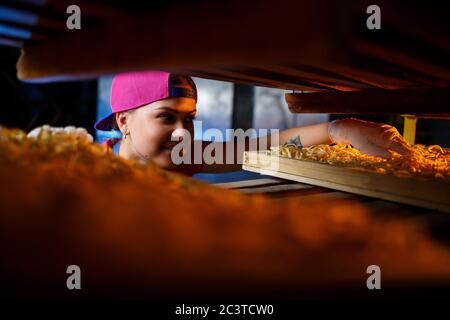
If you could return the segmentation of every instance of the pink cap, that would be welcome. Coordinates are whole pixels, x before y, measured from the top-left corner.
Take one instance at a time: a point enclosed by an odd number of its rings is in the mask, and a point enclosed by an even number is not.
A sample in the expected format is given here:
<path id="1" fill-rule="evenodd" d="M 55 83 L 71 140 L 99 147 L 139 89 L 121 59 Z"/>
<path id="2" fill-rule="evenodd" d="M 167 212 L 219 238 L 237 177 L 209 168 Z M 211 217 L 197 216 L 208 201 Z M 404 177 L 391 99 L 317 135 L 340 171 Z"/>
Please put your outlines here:
<path id="1" fill-rule="evenodd" d="M 193 89 L 171 86 L 170 81 L 170 73 L 158 71 L 143 71 L 141 72 L 131 72 L 119 74 L 114 77 L 112 83 L 110 101 L 112 113 L 98 121 L 94 127 L 99 130 L 108 131 L 112 130 L 111 126 L 115 113 L 133 109 L 143 106 L 156 101 L 172 97 L 183 97 L 192 98 L 197 101 L 197 94 L 195 84 L 189 77 L 187 77 L 193 88 Z"/>

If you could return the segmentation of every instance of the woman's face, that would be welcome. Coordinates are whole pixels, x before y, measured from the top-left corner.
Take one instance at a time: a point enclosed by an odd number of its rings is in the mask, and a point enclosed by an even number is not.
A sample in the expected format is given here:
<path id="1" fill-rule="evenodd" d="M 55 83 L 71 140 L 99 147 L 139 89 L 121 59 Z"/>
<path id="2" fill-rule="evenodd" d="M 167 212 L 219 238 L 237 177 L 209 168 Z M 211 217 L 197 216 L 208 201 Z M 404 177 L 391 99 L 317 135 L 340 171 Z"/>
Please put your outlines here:
<path id="1" fill-rule="evenodd" d="M 130 135 L 122 142 L 127 144 L 127 148 L 129 152 L 130 158 L 152 161 L 162 168 L 169 169 L 175 166 L 171 159 L 171 152 L 173 147 L 182 139 L 186 139 L 183 128 L 188 131 L 192 143 L 194 132 L 193 123 L 196 113 L 196 103 L 193 98 L 170 98 L 154 102 L 128 113 L 126 117 L 126 127 Z"/>

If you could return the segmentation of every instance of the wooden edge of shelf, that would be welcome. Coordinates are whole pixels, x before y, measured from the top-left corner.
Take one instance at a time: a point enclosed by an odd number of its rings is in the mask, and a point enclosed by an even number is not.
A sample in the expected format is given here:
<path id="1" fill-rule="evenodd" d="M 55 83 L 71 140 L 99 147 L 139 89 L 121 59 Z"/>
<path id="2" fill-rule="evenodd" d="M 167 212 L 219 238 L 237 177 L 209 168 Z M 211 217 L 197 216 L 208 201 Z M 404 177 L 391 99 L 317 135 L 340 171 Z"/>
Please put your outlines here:
<path id="1" fill-rule="evenodd" d="M 416 196 L 411 189 L 404 189 L 405 193 L 399 192 L 398 186 L 392 186 L 393 183 L 400 183 L 399 186 L 406 186 L 411 183 L 411 180 L 402 180 L 406 178 L 397 177 L 393 175 L 381 175 L 373 172 L 343 167 L 332 167 L 326 164 L 304 161 L 308 167 L 328 171 L 332 170 L 343 176 L 349 173 L 356 177 L 364 178 L 365 182 L 372 180 L 379 181 L 381 177 L 388 180 L 383 181 L 385 187 L 391 185 L 391 188 L 386 191 L 381 188 L 371 188 L 364 185 L 364 183 L 349 184 L 348 181 L 340 184 L 338 176 L 330 176 L 330 180 L 299 175 L 293 173 L 294 166 L 290 172 L 286 168 L 275 170 L 269 166 L 258 166 L 259 163 L 251 162 L 248 157 L 254 156 L 271 157 L 275 157 L 256 152 L 250 153 L 247 156 L 242 167 L 245 170 L 276 177 L 347 192 L 360 195 L 373 197 L 409 205 L 413 205 L 425 208 L 443 211 L 450 213 L 450 199 L 431 191 L 433 190 L 440 191 L 450 189 L 450 184 L 432 180 L 423 180 L 423 182 L 430 191 L 426 193 L 418 191 Z M 301 160 L 286 158 L 281 158 L 282 161 L 301 161 Z M 415 184 L 416 188 L 421 184 Z M 415 178 L 414 181 L 420 181 Z"/>

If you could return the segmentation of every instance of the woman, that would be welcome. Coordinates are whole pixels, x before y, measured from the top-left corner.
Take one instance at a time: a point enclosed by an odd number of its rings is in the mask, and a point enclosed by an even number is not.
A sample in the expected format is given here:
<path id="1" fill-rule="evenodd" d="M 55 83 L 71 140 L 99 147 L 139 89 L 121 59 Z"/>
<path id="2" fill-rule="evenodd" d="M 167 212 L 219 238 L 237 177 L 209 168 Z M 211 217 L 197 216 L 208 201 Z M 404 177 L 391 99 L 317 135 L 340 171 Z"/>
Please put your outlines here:
<path id="1" fill-rule="evenodd" d="M 239 149 L 239 145 L 232 142 L 193 142 L 194 130 L 193 121 L 196 115 L 197 92 L 195 84 L 190 77 L 174 75 L 158 71 L 144 71 L 119 74 L 114 77 L 111 90 L 111 103 L 112 113 L 95 124 L 95 128 L 101 130 L 121 130 L 122 139 L 108 139 L 106 143 L 110 146 L 120 141 L 119 155 L 125 158 L 145 162 L 151 161 L 163 168 L 189 175 L 199 172 L 212 173 L 234 171 L 241 169 L 243 151 L 251 149 L 265 149 L 286 143 L 291 143 L 301 146 L 335 143 L 349 143 L 367 154 L 385 157 L 389 157 L 393 151 L 404 154 L 409 152 L 409 146 L 392 126 L 353 119 L 345 119 L 316 125 L 291 128 L 272 135 L 270 139 L 249 139 Z M 205 161 L 195 164 L 184 163 L 180 164 L 173 157 L 190 151 L 192 161 L 194 158 L 192 150 L 197 150 L 195 144 L 201 144 L 200 151 L 206 148 L 221 150 L 223 159 L 227 159 L 226 153 L 232 150 L 234 160 L 229 163 L 212 163 Z M 175 150 L 180 142 L 191 147 Z M 261 146 L 263 140 L 268 143 Z"/>

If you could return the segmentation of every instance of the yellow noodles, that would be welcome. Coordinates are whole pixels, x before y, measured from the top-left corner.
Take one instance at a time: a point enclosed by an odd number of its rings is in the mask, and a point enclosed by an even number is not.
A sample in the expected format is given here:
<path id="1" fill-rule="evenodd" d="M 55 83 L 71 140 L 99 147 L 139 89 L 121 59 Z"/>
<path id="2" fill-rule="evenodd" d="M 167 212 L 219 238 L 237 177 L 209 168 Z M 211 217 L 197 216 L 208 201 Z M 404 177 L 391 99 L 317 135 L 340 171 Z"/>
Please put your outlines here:
<path id="1" fill-rule="evenodd" d="M 450 179 L 450 149 L 444 149 L 437 145 L 426 146 L 418 144 L 412 147 L 413 152 L 409 155 L 401 155 L 394 152 L 390 159 L 367 155 L 354 148 L 350 145 L 318 145 L 309 147 L 301 148 L 291 145 L 284 145 L 280 147 L 273 147 L 269 152 L 270 154 L 302 160 L 316 161 L 333 165 L 360 168 L 384 174 L 393 174 L 400 177 L 409 177 L 416 176 L 440 179 Z"/>

